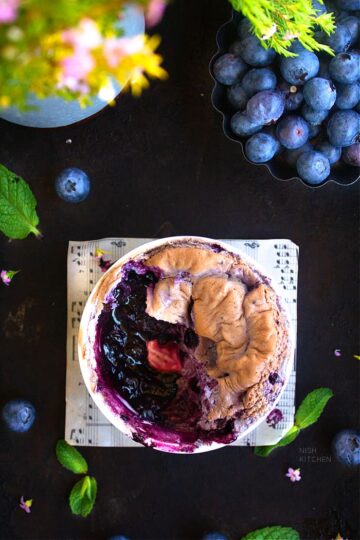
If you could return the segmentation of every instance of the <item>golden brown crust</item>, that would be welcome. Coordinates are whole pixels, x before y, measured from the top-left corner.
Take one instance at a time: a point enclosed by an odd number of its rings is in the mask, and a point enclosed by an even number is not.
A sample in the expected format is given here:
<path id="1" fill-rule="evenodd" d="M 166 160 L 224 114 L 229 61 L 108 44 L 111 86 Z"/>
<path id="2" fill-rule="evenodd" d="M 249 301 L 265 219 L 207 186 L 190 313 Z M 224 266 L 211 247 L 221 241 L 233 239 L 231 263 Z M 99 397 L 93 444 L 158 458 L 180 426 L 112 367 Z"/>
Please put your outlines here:
<path id="1" fill-rule="evenodd" d="M 191 295 L 193 302 L 193 318 L 194 328 L 201 340 L 195 357 L 206 364 L 208 374 L 218 381 L 214 404 L 209 415 L 211 421 L 232 416 L 237 412 L 244 409 L 253 414 L 266 408 L 267 400 L 262 390 L 271 371 L 277 371 L 288 355 L 288 333 L 285 317 L 278 307 L 276 294 L 270 286 L 262 282 L 260 276 L 247 264 L 238 257 L 226 252 L 216 253 L 204 247 L 182 246 L 164 248 L 148 258 L 144 264 L 161 268 L 165 276 L 186 275 L 186 301 L 182 294 L 178 297 L 181 289 L 175 278 L 166 278 L 159 281 L 148 304 L 148 313 L 158 318 L 172 322 L 181 321 L 181 308 L 187 312 Z M 167 300 L 173 295 L 170 290 L 172 285 L 178 289 L 173 292 L 174 306 L 168 304 L 165 310 L 161 292 L 165 287 Z M 183 311 L 183 322 L 186 315 Z"/>
<path id="2" fill-rule="evenodd" d="M 168 246 L 166 248 L 156 252 L 145 261 L 145 265 L 161 268 L 165 275 L 173 275 L 183 271 L 195 276 L 210 272 L 227 272 L 230 268 L 233 262 L 233 258 L 230 254 L 223 251 L 217 253 L 209 249 L 196 247 Z"/>

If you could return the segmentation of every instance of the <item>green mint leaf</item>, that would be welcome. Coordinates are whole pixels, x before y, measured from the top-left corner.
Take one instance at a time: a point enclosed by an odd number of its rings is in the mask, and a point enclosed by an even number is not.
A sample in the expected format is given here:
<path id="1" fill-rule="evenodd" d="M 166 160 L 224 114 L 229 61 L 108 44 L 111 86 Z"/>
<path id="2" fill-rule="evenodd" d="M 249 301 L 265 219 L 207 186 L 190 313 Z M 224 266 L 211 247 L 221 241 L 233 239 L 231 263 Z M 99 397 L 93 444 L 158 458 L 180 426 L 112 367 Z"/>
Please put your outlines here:
<path id="1" fill-rule="evenodd" d="M 88 466 L 86 461 L 83 457 L 78 450 L 71 446 L 64 440 L 58 440 L 56 447 L 56 454 L 57 458 L 61 465 L 76 474 L 86 474 L 88 470 Z"/>
<path id="2" fill-rule="evenodd" d="M 260 529 L 254 531 L 249 533 L 245 536 L 240 539 L 242 540 L 301 540 L 298 532 L 292 528 L 288 527 L 276 526 L 267 527 Z"/>
<path id="3" fill-rule="evenodd" d="M 8 237 L 12 239 L 21 239 L 25 238 L 31 233 L 40 236 L 41 234 L 37 227 L 39 220 L 36 210 L 36 200 L 28 184 L 14 173 L 2 165 L 0 165 L 0 230 Z"/>
<path id="4" fill-rule="evenodd" d="M 94 477 L 85 476 L 74 485 L 71 491 L 69 498 L 69 502 L 71 510 L 73 514 L 78 515 L 85 517 L 90 514 L 92 510 L 95 503 L 97 492 L 97 483 Z"/>
<path id="5" fill-rule="evenodd" d="M 299 407 L 295 415 L 295 423 L 300 429 L 304 429 L 313 424 L 318 420 L 326 405 L 329 399 L 333 396 L 333 392 L 328 388 L 318 388 L 309 393 L 305 398 Z"/>
<path id="6" fill-rule="evenodd" d="M 262 457 L 266 457 L 276 448 L 285 446 L 291 443 L 299 434 L 300 430 L 298 426 L 294 425 L 290 429 L 277 443 L 273 445 L 256 447 L 254 451 L 257 456 Z"/>

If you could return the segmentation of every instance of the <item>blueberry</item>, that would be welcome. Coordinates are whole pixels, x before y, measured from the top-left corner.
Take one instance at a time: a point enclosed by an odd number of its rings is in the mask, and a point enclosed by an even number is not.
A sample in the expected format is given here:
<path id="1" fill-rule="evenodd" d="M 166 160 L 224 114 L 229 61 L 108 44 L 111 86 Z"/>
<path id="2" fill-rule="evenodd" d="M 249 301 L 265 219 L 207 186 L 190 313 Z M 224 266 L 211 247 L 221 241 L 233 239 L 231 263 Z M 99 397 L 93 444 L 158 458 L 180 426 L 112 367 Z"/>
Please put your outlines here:
<path id="1" fill-rule="evenodd" d="M 285 106 L 285 98 L 282 92 L 275 90 L 265 90 L 254 95 L 248 102 L 246 110 L 248 116 L 254 123 L 263 124 L 273 123 L 279 119 L 283 113 Z"/>
<path id="2" fill-rule="evenodd" d="M 360 433 L 354 430 L 344 429 L 338 433 L 335 437 L 332 442 L 332 449 L 335 456 L 337 460 L 341 463 L 350 467 L 360 465 Z"/>
<path id="3" fill-rule="evenodd" d="M 327 36 L 324 41 L 336 54 L 347 51 L 351 45 L 352 41 L 352 36 L 348 28 L 345 24 L 339 23 L 336 27 L 334 32 Z"/>
<path id="4" fill-rule="evenodd" d="M 248 97 L 245 92 L 242 86 L 242 83 L 238 83 L 228 88 L 227 93 L 227 97 L 230 104 L 236 109 L 240 110 L 244 110 L 248 101 Z"/>
<path id="5" fill-rule="evenodd" d="M 321 126 L 320 125 L 308 124 L 309 134 L 309 140 L 314 139 L 319 134 L 321 130 Z"/>
<path id="6" fill-rule="evenodd" d="M 315 149 L 326 157 L 329 161 L 330 165 L 334 164 L 335 163 L 340 160 L 341 154 L 341 148 L 332 146 L 328 141 L 320 141 L 315 147 Z"/>
<path id="7" fill-rule="evenodd" d="M 317 111 L 308 106 L 305 102 L 301 109 L 301 113 L 302 115 L 308 123 L 315 125 L 320 125 L 323 121 L 328 115 L 329 111 L 327 110 Z"/>
<path id="8" fill-rule="evenodd" d="M 251 26 L 250 22 L 247 18 L 243 18 L 240 22 L 238 26 L 238 34 L 241 39 L 242 40 L 250 36 L 252 36 L 251 30 Z"/>
<path id="9" fill-rule="evenodd" d="M 246 113 L 242 112 L 236 112 L 231 119 L 231 127 L 233 132 L 237 135 L 243 137 L 247 137 L 260 131 L 262 127 L 262 125 L 255 122 L 250 119 Z"/>
<path id="10" fill-rule="evenodd" d="M 122 535 L 114 535 L 116 536 L 112 536 L 107 540 L 129 540 L 128 537 L 126 537 Z"/>
<path id="11" fill-rule="evenodd" d="M 273 71 L 268 68 L 260 68 L 256 69 L 252 69 L 244 75 L 241 83 L 244 90 L 249 97 L 253 96 L 255 94 L 260 91 L 267 90 L 271 90 L 275 88 L 277 83 L 277 78 Z"/>
<path id="12" fill-rule="evenodd" d="M 229 48 L 229 53 L 233 54 L 237 56 L 240 56 L 241 48 L 241 41 L 239 40 L 234 41 L 232 44 Z"/>
<path id="13" fill-rule="evenodd" d="M 358 142 L 360 123 L 360 115 L 356 112 L 352 110 L 341 110 L 334 113 L 329 120 L 327 127 L 327 132 L 330 143 L 338 147 L 346 147 Z"/>
<path id="14" fill-rule="evenodd" d="M 74 203 L 78 203 L 86 199 L 90 191 L 90 181 L 88 175 L 83 171 L 77 168 L 67 168 L 62 171 L 55 181 L 55 188 L 57 193 L 60 198 L 67 202 Z"/>
<path id="15" fill-rule="evenodd" d="M 296 85 L 302 85 L 308 80 L 316 76 L 319 70 L 319 61 L 316 54 L 305 49 L 297 43 L 294 43 L 289 50 L 298 54 L 296 57 L 282 57 L 280 64 L 280 71 L 284 79 L 291 84 Z"/>
<path id="16" fill-rule="evenodd" d="M 296 163 L 299 156 L 305 152 L 311 151 L 313 149 L 312 145 L 308 142 L 301 147 L 293 150 L 286 150 L 284 154 L 285 161 L 290 165 L 292 166 L 296 166 Z"/>
<path id="17" fill-rule="evenodd" d="M 34 406 L 29 401 L 17 399 L 15 399 L 6 403 L 2 411 L 2 416 L 5 423 L 10 430 L 16 432 L 25 432 L 29 430 L 32 426 L 34 422 L 36 416 L 36 412 Z"/>
<path id="18" fill-rule="evenodd" d="M 331 76 L 334 81 L 346 84 L 350 84 L 355 82 L 359 79 L 360 71 L 359 66 L 360 60 L 360 56 L 358 52 L 354 51 L 350 51 L 338 54 L 333 58 L 331 60 L 329 66 L 329 72 Z"/>
<path id="19" fill-rule="evenodd" d="M 319 77 L 315 77 L 305 83 L 303 91 L 304 100 L 311 108 L 318 111 L 331 109 L 335 102 L 336 98 L 336 88 L 334 84 L 330 81 Z"/>
<path id="20" fill-rule="evenodd" d="M 356 143 L 343 149 L 342 156 L 343 161 L 351 166 L 360 167 L 360 143 Z"/>
<path id="21" fill-rule="evenodd" d="M 267 133 L 261 132 L 252 136 L 246 141 L 245 148 L 245 154 L 249 160 L 255 163 L 264 163 L 269 161 L 276 154 L 280 147 L 279 143 L 276 138 Z"/>
<path id="22" fill-rule="evenodd" d="M 355 107 L 359 101 L 360 97 L 360 86 L 359 81 L 351 84 L 343 84 L 339 83 L 336 85 L 337 91 L 336 106 L 340 109 L 351 109 Z"/>
<path id="23" fill-rule="evenodd" d="M 317 11 L 317 16 L 327 12 L 327 9 L 324 3 L 320 3 L 320 1 L 318 0 L 312 0 L 312 4 L 313 8 Z"/>
<path id="24" fill-rule="evenodd" d="M 223 534 L 219 532 L 215 531 L 207 534 L 201 539 L 204 540 L 228 540 L 228 537 Z"/>
<path id="25" fill-rule="evenodd" d="M 269 48 L 265 49 L 260 41 L 257 37 L 253 36 L 249 36 L 241 41 L 241 56 L 246 63 L 253 66 L 257 67 L 261 67 L 266 66 L 272 63 L 275 59 L 276 55 L 275 51 Z"/>
<path id="26" fill-rule="evenodd" d="M 304 145 L 307 141 L 309 137 L 309 130 L 307 122 L 300 116 L 293 115 L 289 115 L 281 119 L 278 124 L 276 133 L 278 138 L 280 142 L 285 148 L 290 149 L 294 149 L 299 148 Z"/>
<path id="27" fill-rule="evenodd" d="M 354 11 L 359 9 L 359 0 L 337 0 L 337 5 L 341 8 L 339 9 L 345 10 Z"/>
<path id="28" fill-rule="evenodd" d="M 238 82 L 247 69 L 245 64 L 240 57 L 230 53 L 226 53 L 218 58 L 215 62 L 213 67 L 214 75 L 217 81 L 225 85 L 231 85 Z"/>
<path id="29" fill-rule="evenodd" d="M 328 159 L 320 153 L 315 151 L 307 151 L 309 152 L 302 153 L 297 160 L 296 165 L 297 171 L 300 177 L 308 182 L 313 185 L 318 185 L 329 176 L 330 172 L 330 165 Z"/>
<path id="30" fill-rule="evenodd" d="M 346 13 L 344 17 L 338 18 L 339 22 L 343 25 L 349 30 L 351 37 L 351 43 L 352 45 L 356 43 L 359 35 L 359 30 L 360 20 L 358 17 L 351 15 L 347 14 Z"/>
<path id="31" fill-rule="evenodd" d="M 297 110 L 303 102 L 303 95 L 302 91 L 296 85 L 292 85 L 285 81 L 282 81 L 279 85 L 278 89 L 284 93 L 285 97 L 285 109 L 289 111 Z"/>

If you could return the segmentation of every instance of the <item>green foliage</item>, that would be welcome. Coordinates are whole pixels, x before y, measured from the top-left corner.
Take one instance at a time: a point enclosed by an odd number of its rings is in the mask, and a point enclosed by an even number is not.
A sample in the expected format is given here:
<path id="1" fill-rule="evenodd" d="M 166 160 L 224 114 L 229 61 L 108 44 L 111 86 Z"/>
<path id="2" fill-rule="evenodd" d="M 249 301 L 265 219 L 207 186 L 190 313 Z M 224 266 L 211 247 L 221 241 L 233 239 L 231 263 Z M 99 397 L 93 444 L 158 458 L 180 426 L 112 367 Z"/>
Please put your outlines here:
<path id="1" fill-rule="evenodd" d="M 293 40 L 298 39 L 305 48 L 315 51 L 324 51 L 333 55 L 332 50 L 327 46 L 317 42 L 314 35 L 316 27 L 328 34 L 334 32 L 334 15 L 330 13 L 319 14 L 313 7 L 311 0 L 228 0 L 235 10 L 242 13 L 250 21 L 254 34 L 262 41 L 264 48 L 272 48 L 279 54 L 285 56 L 297 56 L 288 50 Z"/>
<path id="2" fill-rule="evenodd" d="M 319 418 L 325 407 L 329 399 L 333 396 L 333 392 L 327 388 L 318 388 L 308 394 L 300 405 L 295 415 L 295 423 L 281 439 L 274 445 L 255 447 L 254 453 L 258 456 L 262 457 L 266 457 L 276 448 L 285 446 L 291 443 L 299 435 L 300 431 L 315 423 Z"/>
<path id="3" fill-rule="evenodd" d="M 39 220 L 36 210 L 36 200 L 30 188 L 26 182 L 4 166 L 0 164 L 0 231 L 12 239 L 21 239 L 26 238 L 31 232 L 37 236 L 42 236 L 37 227 Z"/>
<path id="4" fill-rule="evenodd" d="M 300 540 L 300 537 L 297 531 L 289 527 L 275 526 L 267 527 L 253 531 L 249 533 L 245 536 L 240 539 L 242 540 Z"/>
<path id="5" fill-rule="evenodd" d="M 72 513 L 83 517 L 87 517 L 92 510 L 95 503 L 97 492 L 97 483 L 94 477 L 85 476 L 74 485 L 71 491 L 69 498 L 69 502 Z"/>
<path id="6" fill-rule="evenodd" d="M 56 446 L 56 454 L 57 458 L 61 465 L 76 474 L 86 474 L 88 470 L 88 466 L 86 461 L 77 449 L 76 449 L 63 440 L 59 440 Z"/>

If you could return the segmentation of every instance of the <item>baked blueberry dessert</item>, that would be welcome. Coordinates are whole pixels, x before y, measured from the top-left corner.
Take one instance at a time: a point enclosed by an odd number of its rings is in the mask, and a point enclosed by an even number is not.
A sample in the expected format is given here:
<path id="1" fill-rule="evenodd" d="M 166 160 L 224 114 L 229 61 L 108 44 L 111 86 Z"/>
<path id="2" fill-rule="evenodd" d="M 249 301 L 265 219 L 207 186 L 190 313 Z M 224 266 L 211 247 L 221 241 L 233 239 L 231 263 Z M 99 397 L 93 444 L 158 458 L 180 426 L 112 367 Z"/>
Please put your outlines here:
<path id="1" fill-rule="evenodd" d="M 93 395 L 100 395 L 105 403 L 133 439 L 146 445 L 169 451 L 192 452 L 204 446 L 229 444 L 250 428 L 271 409 L 286 381 L 290 356 L 289 324 L 279 299 L 268 279 L 239 255 L 228 250 L 222 245 L 188 237 L 167 242 L 129 258 L 122 264 L 116 263 L 103 277 L 90 298 L 80 330 L 80 363 L 86 362 L 91 372 L 83 374 Z"/>

